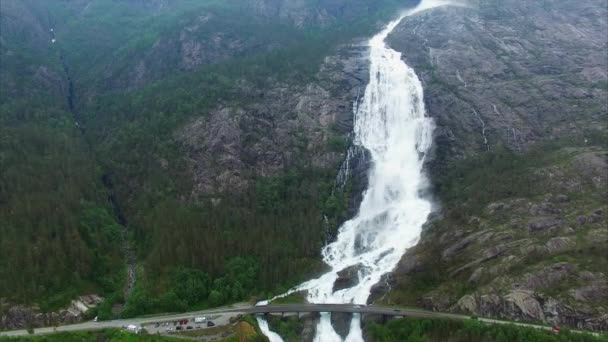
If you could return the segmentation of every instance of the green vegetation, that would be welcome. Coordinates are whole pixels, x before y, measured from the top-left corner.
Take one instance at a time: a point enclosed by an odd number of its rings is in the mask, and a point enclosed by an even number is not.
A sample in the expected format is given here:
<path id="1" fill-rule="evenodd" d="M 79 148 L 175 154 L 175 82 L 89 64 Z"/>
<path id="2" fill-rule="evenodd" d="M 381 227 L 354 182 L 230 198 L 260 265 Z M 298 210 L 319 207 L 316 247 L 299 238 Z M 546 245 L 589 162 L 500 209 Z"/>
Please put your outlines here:
<path id="1" fill-rule="evenodd" d="M 142 270 L 133 297 L 128 299 L 125 315 L 217 305 L 252 295 L 282 291 L 320 270 L 319 251 L 326 237 L 322 215 L 326 215 L 331 229 L 343 219 L 346 194 L 332 194 L 335 170 L 316 170 L 306 157 L 273 177 L 245 174 L 251 187 L 242 194 L 225 193 L 203 198 L 191 198 L 192 186 L 184 149 L 175 141 L 174 132 L 191 117 L 201 117 L 219 105 L 245 106 L 255 100 L 242 94 L 244 85 L 261 90 L 280 82 L 299 86 L 313 80 L 324 57 L 340 44 L 374 31 L 379 19 L 391 16 L 402 1 L 386 0 L 347 18 L 339 18 L 322 28 L 312 25 L 296 26 L 286 20 L 244 14 L 243 3 L 235 1 L 177 1 L 159 9 L 153 4 L 126 1 L 98 0 L 89 3 L 18 1 L 8 0 L 0 22 L 2 65 L 0 69 L 0 226 L 0 296 L 18 303 L 38 303 L 44 311 L 63 307 L 78 294 L 96 292 L 108 298 L 96 311 L 101 318 L 112 318 L 112 304 L 123 302 L 124 264 L 120 242 L 127 237 L 136 245 Z M 226 55 L 206 60 L 196 70 L 180 71 L 180 48 L 175 45 L 184 29 L 202 42 L 213 36 L 222 36 L 225 42 L 238 42 L 240 51 L 227 46 L 211 48 Z M 225 275 L 234 260 L 246 260 L 255 264 L 251 279 L 229 286 Z M 132 91 L 128 80 L 138 61 L 146 64 L 148 77 Z M 189 281 L 204 286 L 195 290 L 169 290 L 184 273 Z M 336 151 L 344 150 L 348 141 L 335 136 L 328 147 Z M 69 100 L 68 76 L 72 80 L 75 96 Z M 50 44 L 52 27 L 58 41 Z M 307 6 L 323 6 L 313 0 Z M 123 218 L 128 234 L 123 234 Z"/>
<path id="2" fill-rule="evenodd" d="M 114 218 L 107 202 L 107 194 L 100 182 L 100 173 L 73 125 L 69 121 L 66 113 L 59 110 L 37 111 L 33 112 L 15 110 L 11 105 L 1 105 L 0 110 L 0 224 L 2 235 L 0 242 L 0 289 L 1 295 L 21 302 L 30 302 L 30 297 L 45 298 L 40 304 L 42 309 L 53 309 L 61 306 L 77 295 L 92 290 L 105 292 L 120 288 L 123 265 L 120 249 L 121 231 Z"/>
<path id="3" fill-rule="evenodd" d="M 442 308 L 458 307 L 457 303 L 465 295 L 477 296 L 491 294 L 503 298 L 515 288 L 514 284 L 521 284 L 535 276 L 543 278 L 555 271 L 551 267 L 562 264 L 573 271 L 567 271 L 559 281 L 545 283 L 534 288 L 535 293 L 544 298 L 553 298 L 574 307 L 581 304 L 571 296 L 573 291 L 589 284 L 577 274 L 581 272 L 605 273 L 607 259 L 603 252 L 604 239 L 601 232 L 605 224 L 604 218 L 582 223 L 576 219 L 607 210 L 605 199 L 606 193 L 604 186 L 593 181 L 602 171 L 598 166 L 607 150 L 605 134 L 586 134 L 582 137 L 537 143 L 524 153 L 516 153 L 500 148 L 481 156 L 452 163 L 435 177 L 437 193 L 444 208 L 445 215 L 437 219 L 423 232 L 423 237 L 414 251 L 420 266 L 404 274 L 395 274 L 396 287 L 382 300 L 384 304 L 418 306 L 423 298 L 440 298 Z M 531 224 L 548 217 L 558 220 L 555 225 L 533 230 Z M 599 299 L 583 305 L 601 310 L 607 301 Z M 567 242 L 567 247 L 550 248 L 551 239 Z M 494 248 L 504 248 L 497 258 L 488 258 Z M 491 315 L 499 310 L 479 311 L 484 315 Z"/>
<path id="4" fill-rule="evenodd" d="M 296 316 L 290 316 L 282 318 L 274 317 L 271 316 L 269 323 L 271 330 L 275 332 L 281 336 L 285 342 L 297 342 L 302 340 L 301 336 L 304 326 L 303 322 Z"/>
<path id="5" fill-rule="evenodd" d="M 505 199 L 519 197 L 527 197 L 532 198 L 539 194 L 544 193 L 545 183 L 540 175 L 534 173 L 539 168 L 566 162 L 572 157 L 566 149 L 588 146 L 608 147 L 606 134 L 590 132 L 584 137 L 579 137 L 538 143 L 525 153 L 517 153 L 500 146 L 491 152 L 457 162 L 443 169 L 442 174 L 435 174 L 435 185 L 438 195 L 446 207 L 450 208 L 449 214 L 464 217 L 479 213 L 484 207 L 490 203 Z M 583 143 L 586 138 L 588 143 Z"/>
<path id="6" fill-rule="evenodd" d="M 158 297 L 148 292 L 147 288 L 136 287 L 127 302 L 127 307 L 121 316 L 128 317 L 138 316 L 154 312 L 175 312 L 184 311 L 189 308 L 215 307 L 228 303 L 240 301 L 255 293 L 257 286 L 256 282 L 258 270 L 257 264 L 253 259 L 237 258 L 229 259 L 226 265 L 224 276 L 213 279 L 207 274 L 197 269 L 180 268 L 173 270 L 169 276 L 169 285 Z"/>
<path id="7" fill-rule="evenodd" d="M 405 319 L 393 320 L 384 325 L 373 324 L 367 328 L 373 341 L 384 342 L 418 341 L 422 342 L 427 341 L 456 342 L 460 341 L 473 342 L 492 341 L 499 342 L 522 341 L 533 341 L 537 342 L 548 341 L 590 341 L 607 341 L 606 337 L 596 337 L 590 334 L 575 333 L 564 329 L 557 335 L 551 331 L 513 325 L 487 324 L 474 320 L 452 320 L 407 318 Z"/>
<path id="8" fill-rule="evenodd" d="M 304 292 L 296 292 L 284 297 L 278 298 L 272 301 L 272 304 L 289 304 L 302 303 L 306 303 L 306 297 Z"/>
<path id="9" fill-rule="evenodd" d="M 261 46 L 269 42 L 281 48 L 231 59 L 221 63 L 205 66 L 195 72 L 175 75 L 136 91 L 121 95 L 111 93 L 98 98 L 96 105 L 84 107 L 83 114 L 87 135 L 103 168 L 110 174 L 113 186 L 138 246 L 140 258 L 145 261 L 145 270 L 138 288 L 144 294 L 162 302 L 171 283 L 170 274 L 178 267 L 201 269 L 213 279 L 220 278 L 226 267 L 226 261 L 236 257 L 253 256 L 258 264 L 255 289 L 260 293 L 281 292 L 318 271 L 320 267 L 319 252 L 325 238 L 322 216 L 326 215 L 332 229 L 344 214 L 346 194 L 332 194 L 334 170 L 314 170 L 307 159 L 274 177 L 260 177 L 254 174 L 248 175 L 255 185 L 245 194 L 219 194 L 213 198 L 204 198 L 186 202 L 179 199 L 191 192 L 183 150 L 173 139 L 174 130 L 192 116 L 207 112 L 221 103 L 233 106 L 244 106 L 255 100 L 241 94 L 239 89 L 245 84 L 264 89 L 279 81 L 302 85 L 311 80 L 323 59 L 336 45 L 373 28 L 373 17 L 356 19 L 362 24 L 347 27 L 340 23 L 323 30 L 285 28 L 285 23 L 272 21 L 231 24 L 234 20 L 233 8 L 226 12 L 214 9 L 214 19 L 206 25 L 240 31 L 230 33 L 240 37 L 245 34 Z M 195 304 L 184 301 L 173 302 L 172 309 L 177 310 L 192 305 L 218 305 L 242 296 L 234 296 L 225 291 L 211 291 L 207 300 Z M 137 302 L 128 300 L 126 314 L 171 309 L 161 304 L 129 309 Z M 336 137 L 332 150 L 343 150 L 346 146 L 346 140 Z M 158 159 L 168 160 L 169 169 L 158 167 Z M 253 294 L 254 288 L 247 288 L 245 294 Z"/>
<path id="10" fill-rule="evenodd" d="M 347 149 L 350 144 L 350 142 L 348 138 L 340 136 L 335 136 L 331 137 L 328 143 L 330 151 L 339 152 L 344 151 Z"/>
<path id="11" fill-rule="evenodd" d="M 15 342 L 19 341 L 28 342 L 87 342 L 91 341 L 116 342 L 172 342 L 183 341 L 183 339 L 166 336 L 142 334 L 135 334 L 116 329 L 105 329 L 107 330 L 95 331 L 71 332 L 63 332 L 44 335 L 32 336 L 13 338 L 0 337 L 0 341 L 8 341 Z"/>

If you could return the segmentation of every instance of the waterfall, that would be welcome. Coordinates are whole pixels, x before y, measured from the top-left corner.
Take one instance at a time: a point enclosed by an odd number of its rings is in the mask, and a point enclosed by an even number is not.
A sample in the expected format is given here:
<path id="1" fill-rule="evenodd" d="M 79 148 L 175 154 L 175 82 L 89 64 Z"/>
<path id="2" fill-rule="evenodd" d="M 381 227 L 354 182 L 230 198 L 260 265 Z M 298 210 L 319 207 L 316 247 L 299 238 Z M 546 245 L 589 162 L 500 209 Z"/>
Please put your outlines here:
<path id="1" fill-rule="evenodd" d="M 256 319 L 262 333 L 267 337 L 270 342 L 281 342 L 283 341 L 281 337 L 277 334 L 276 333 L 271 331 L 269 328 L 267 321 L 262 318 L 261 316 L 257 316 Z"/>
<path id="2" fill-rule="evenodd" d="M 402 61 L 401 54 L 387 46 L 385 39 L 396 26 L 406 17 L 427 9 L 447 4 L 443 1 L 423 0 L 420 5 L 390 23 L 369 41 L 370 55 L 370 80 L 360 104 L 355 111 L 354 144 L 369 151 L 372 163 L 366 190 L 357 215 L 340 227 L 336 240 L 322 248 L 323 261 L 332 269 L 318 278 L 307 281 L 288 292 L 308 291 L 307 301 L 313 303 L 343 303 L 366 304 L 372 287 L 381 280 L 383 275 L 393 270 L 406 250 L 417 243 L 422 227 L 431 211 L 431 203 L 420 195 L 427 183 L 423 171 L 424 159 L 432 143 L 433 121 L 425 115 L 422 85 L 414 71 Z M 330 314 L 324 312 L 316 329 L 315 341 L 343 341 L 331 325 Z M 333 288 L 339 272 L 348 268 L 356 268 L 359 280 L 356 285 L 333 292 Z M 360 315 L 354 315 L 345 341 L 363 341 Z M 264 321 L 266 332 L 271 332 Z"/>

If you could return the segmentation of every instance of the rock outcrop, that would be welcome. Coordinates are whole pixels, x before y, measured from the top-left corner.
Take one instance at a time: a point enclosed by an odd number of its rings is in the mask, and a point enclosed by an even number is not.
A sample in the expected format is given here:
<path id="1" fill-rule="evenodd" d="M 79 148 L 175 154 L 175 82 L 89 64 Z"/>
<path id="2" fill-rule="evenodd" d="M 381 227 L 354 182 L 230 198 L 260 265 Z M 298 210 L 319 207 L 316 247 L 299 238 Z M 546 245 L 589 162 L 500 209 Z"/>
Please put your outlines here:
<path id="1" fill-rule="evenodd" d="M 346 268 L 337 273 L 338 277 L 334 283 L 333 288 L 333 292 L 339 291 L 339 290 L 352 287 L 359 283 L 359 273 L 365 271 L 363 264 L 358 264 Z"/>
<path id="2" fill-rule="evenodd" d="M 466 295 L 460 298 L 454 307 L 450 308 L 454 312 L 465 313 L 487 317 L 495 317 L 518 321 L 527 321 L 540 322 L 554 324 L 565 324 L 579 329 L 602 330 L 608 329 L 608 322 L 605 315 L 595 315 L 583 309 L 576 309 L 566 304 L 562 301 L 528 290 L 513 290 L 507 294 L 502 296 L 495 294 L 486 294 L 478 296 Z"/>
<path id="3" fill-rule="evenodd" d="M 533 194 L 514 187 L 500 197 L 470 206 L 467 198 L 444 203 L 425 230 L 418 245 L 407 252 L 399 265 L 412 261 L 415 267 L 398 267 L 387 280 L 388 284 L 376 287 L 375 299 L 382 302 L 420 305 L 433 310 L 458 312 L 516 320 L 554 323 L 589 329 L 607 329 L 606 266 L 605 252 L 608 248 L 608 233 L 605 214 L 606 209 L 608 169 L 606 148 L 592 138 L 606 129 L 608 68 L 607 9 L 600 0 L 577 3 L 552 0 L 541 3 L 519 0 L 497 1 L 468 1 L 468 6 L 447 6 L 427 11 L 403 21 L 388 38 L 389 45 L 403 53 L 403 59 L 416 70 L 424 85 L 427 110 L 437 123 L 434 157 L 427 166 L 432 178 L 443 186 L 446 173 L 461 160 L 507 148 L 525 155 L 541 141 L 563 139 L 561 147 L 547 148 L 531 162 L 521 167 L 521 177 L 529 177 Z M 452 184 L 464 190 L 474 185 L 459 178 Z M 504 181 L 501 173 L 512 165 L 505 165 L 494 178 L 497 186 Z M 493 183 L 480 192 L 492 192 Z"/>
<path id="4" fill-rule="evenodd" d="M 77 299 L 73 300 L 67 308 L 54 312 L 41 312 L 39 307 L 35 306 L 1 304 L 0 309 L 0 329 L 5 329 L 9 330 L 16 329 L 22 329 L 32 327 L 52 326 L 76 323 L 82 321 L 85 314 L 92 308 L 95 307 L 104 300 L 96 294 L 79 296 Z"/>
<path id="5" fill-rule="evenodd" d="M 277 81 L 273 87 L 261 90 L 242 82 L 239 91 L 243 97 L 251 100 L 245 105 L 222 105 L 210 113 L 193 119 L 175 133 L 175 138 L 180 144 L 190 163 L 190 171 L 194 180 L 193 196 L 227 192 L 237 193 L 246 189 L 253 176 L 267 177 L 305 162 L 319 169 L 334 169 L 346 156 L 345 151 L 331 150 L 328 141 L 332 135 L 347 135 L 353 128 L 353 101 L 365 86 L 368 77 L 364 54 L 367 49 L 358 43 L 342 47 L 335 56 L 327 57 L 314 81 L 304 85 L 287 84 Z M 347 168 L 356 188 L 353 193 L 360 193 L 365 184 L 367 166 L 365 151 L 354 151 Z"/>
<path id="6" fill-rule="evenodd" d="M 607 80 L 606 6 L 601 0 L 577 3 L 554 0 L 542 3 L 518 0 L 498 1 L 481 0 L 462 7 L 442 7 L 405 20 L 391 34 L 389 42 L 417 72 L 423 81 L 428 110 L 437 122 L 437 154 L 443 161 L 494 149 L 501 144 L 520 150 L 541 139 L 575 136 L 582 141 L 589 129 L 606 127 L 605 104 L 608 98 L 606 89 L 600 85 Z"/>

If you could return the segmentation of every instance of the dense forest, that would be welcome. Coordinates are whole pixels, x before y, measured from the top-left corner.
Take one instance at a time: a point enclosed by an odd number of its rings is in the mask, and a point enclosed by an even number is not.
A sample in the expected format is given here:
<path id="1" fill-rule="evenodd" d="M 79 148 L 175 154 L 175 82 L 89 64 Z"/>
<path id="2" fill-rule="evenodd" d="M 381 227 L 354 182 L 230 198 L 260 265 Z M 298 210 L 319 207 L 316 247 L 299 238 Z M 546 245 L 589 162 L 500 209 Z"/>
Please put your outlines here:
<path id="1" fill-rule="evenodd" d="M 251 184 L 242 190 L 195 194 L 184 145 L 175 138 L 175 131 L 191 120 L 222 106 L 245 107 L 256 100 L 248 89 L 268 89 L 279 85 L 302 86 L 314 81 L 323 59 L 341 45 L 371 32 L 402 5 L 399 1 L 366 2 L 344 7 L 306 2 L 303 10 L 328 14 L 321 19 L 311 16 L 298 20 L 250 8 L 250 3 L 238 1 L 119 2 L 107 0 L 82 1 L 2 1 L 1 21 L 0 164 L 0 297 L 14 303 L 37 303 L 43 311 L 61 308 L 80 293 L 98 293 L 108 299 L 99 309 L 101 318 L 112 318 L 111 305 L 127 300 L 124 315 L 212 306 L 284 290 L 320 269 L 319 249 L 344 215 L 348 192 L 336 192 L 333 186 L 338 164 L 319 168 L 300 150 L 297 161 L 269 174 L 251 169 L 243 176 Z M 216 52 L 200 57 L 194 65 L 185 64 L 176 43 L 190 33 L 194 42 L 222 42 L 208 48 Z M 123 295 L 126 278 L 125 247 L 134 246 L 138 261 L 136 286 L 128 300 Z M 327 150 L 344 153 L 348 140 L 330 129 Z M 148 65 L 144 76 L 134 74 L 139 61 Z M 253 135 L 244 143 L 253 144 L 261 137 Z"/>
<path id="2" fill-rule="evenodd" d="M 400 341 L 448 341 L 452 342 L 461 341 L 493 341 L 498 342 L 519 341 L 604 341 L 606 336 L 597 337 L 590 334 L 584 334 L 566 331 L 560 331 L 558 335 L 551 331 L 512 325 L 486 324 L 473 320 L 462 321 L 450 320 L 413 319 L 409 318 L 391 321 L 385 325 L 374 324 L 369 327 L 369 333 L 372 340 L 377 341 L 395 342 Z"/>

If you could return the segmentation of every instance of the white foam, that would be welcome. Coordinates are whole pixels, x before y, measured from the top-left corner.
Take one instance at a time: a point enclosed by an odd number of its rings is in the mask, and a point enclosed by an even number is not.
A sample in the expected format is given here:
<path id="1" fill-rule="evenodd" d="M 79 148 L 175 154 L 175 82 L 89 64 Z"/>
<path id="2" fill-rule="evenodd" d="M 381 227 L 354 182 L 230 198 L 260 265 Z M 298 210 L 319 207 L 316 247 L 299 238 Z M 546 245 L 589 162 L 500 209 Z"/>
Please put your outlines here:
<path id="1" fill-rule="evenodd" d="M 357 215 L 342 225 L 335 241 L 325 246 L 322 252 L 324 262 L 332 269 L 318 278 L 310 280 L 293 289 L 289 293 L 306 290 L 308 294 L 307 300 L 311 303 L 345 303 L 366 304 L 372 287 L 381 280 L 383 275 L 393 270 L 407 249 L 417 243 L 422 227 L 431 211 L 431 203 L 419 194 L 427 182 L 423 173 L 424 158 L 432 142 L 433 121 L 425 115 L 422 84 L 413 70 L 401 60 L 401 54 L 387 46 L 385 39 L 396 26 L 406 17 L 431 8 L 449 4 L 445 1 L 423 0 L 419 6 L 405 13 L 399 18 L 391 22 L 369 41 L 370 53 L 370 81 L 355 114 L 354 143 L 367 149 L 371 153 L 372 167 L 369 174 L 368 188 L 365 192 Z M 315 341 L 331 342 L 343 340 L 332 327 L 329 314 L 322 314 L 317 329 Z M 352 287 L 333 292 L 333 285 L 340 271 L 357 265 L 359 282 Z M 359 315 L 354 315 L 346 341 L 363 341 Z"/>

